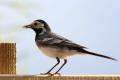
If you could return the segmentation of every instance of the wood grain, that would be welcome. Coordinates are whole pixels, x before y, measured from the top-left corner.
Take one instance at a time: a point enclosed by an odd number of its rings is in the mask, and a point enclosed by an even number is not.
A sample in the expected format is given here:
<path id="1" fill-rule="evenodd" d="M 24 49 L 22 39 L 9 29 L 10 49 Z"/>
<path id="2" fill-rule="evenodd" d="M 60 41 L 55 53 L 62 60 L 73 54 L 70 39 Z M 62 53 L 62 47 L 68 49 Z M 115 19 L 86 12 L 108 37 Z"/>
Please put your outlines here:
<path id="1" fill-rule="evenodd" d="M 120 75 L 68 75 L 56 76 L 52 76 L 51 78 L 51 76 L 37 75 L 0 75 L 0 80 L 120 80 Z"/>
<path id="2" fill-rule="evenodd" d="M 0 74 L 16 74 L 16 43 L 0 43 Z"/>

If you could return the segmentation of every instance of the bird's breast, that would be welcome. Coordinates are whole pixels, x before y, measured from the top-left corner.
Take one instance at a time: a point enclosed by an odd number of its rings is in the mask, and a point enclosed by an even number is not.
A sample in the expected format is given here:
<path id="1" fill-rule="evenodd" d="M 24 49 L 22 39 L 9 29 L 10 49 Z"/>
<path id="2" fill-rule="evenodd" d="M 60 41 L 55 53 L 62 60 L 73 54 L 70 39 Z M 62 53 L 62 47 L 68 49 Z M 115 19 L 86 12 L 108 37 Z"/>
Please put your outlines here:
<path id="1" fill-rule="evenodd" d="M 50 47 L 39 47 L 40 50 L 47 56 L 52 58 L 56 58 L 57 57 L 61 59 L 64 59 L 71 56 L 75 54 L 77 54 L 77 52 L 75 51 L 71 51 L 67 49 L 56 48 Z"/>

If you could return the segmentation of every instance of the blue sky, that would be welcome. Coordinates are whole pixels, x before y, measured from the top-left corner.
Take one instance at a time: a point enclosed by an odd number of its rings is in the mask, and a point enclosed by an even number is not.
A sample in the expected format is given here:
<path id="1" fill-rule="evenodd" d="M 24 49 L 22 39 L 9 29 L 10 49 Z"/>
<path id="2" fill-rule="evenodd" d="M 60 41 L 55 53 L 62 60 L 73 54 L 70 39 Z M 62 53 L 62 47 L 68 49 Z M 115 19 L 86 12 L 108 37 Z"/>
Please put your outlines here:
<path id="1" fill-rule="evenodd" d="M 0 36 L 1 40 L 0 41 L 7 41 L 16 42 L 17 44 L 17 74 L 38 74 L 43 73 L 50 69 L 55 63 L 56 65 L 56 60 L 51 58 L 49 58 L 40 52 L 36 45 L 34 41 L 35 34 L 32 30 L 26 29 L 28 30 L 22 29 L 22 26 L 28 24 L 37 19 L 41 19 L 45 20 L 49 24 L 52 29 L 52 31 L 73 41 L 79 44 L 87 47 L 89 51 L 91 51 L 109 56 L 113 57 L 119 60 L 120 56 L 120 5 L 120 0 L 58 0 L 24 0 L 26 1 L 20 0 L 1 0 L 0 3 Z M 76 55 L 68 59 L 68 63 L 67 64 L 61 71 L 62 74 L 120 74 L 120 62 L 116 62 L 109 60 L 93 56 L 87 55 Z M 53 72 L 58 69 L 58 67 L 53 71 Z"/>

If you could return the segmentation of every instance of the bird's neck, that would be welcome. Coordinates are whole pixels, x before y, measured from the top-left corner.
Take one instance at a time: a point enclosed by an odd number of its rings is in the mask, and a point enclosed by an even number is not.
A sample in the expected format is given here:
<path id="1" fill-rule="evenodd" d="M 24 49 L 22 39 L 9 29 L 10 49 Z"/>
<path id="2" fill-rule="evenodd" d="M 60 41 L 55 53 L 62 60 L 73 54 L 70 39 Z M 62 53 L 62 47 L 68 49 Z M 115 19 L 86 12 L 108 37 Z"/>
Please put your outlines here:
<path id="1" fill-rule="evenodd" d="M 43 31 L 40 29 L 33 29 L 35 32 L 36 33 L 35 40 L 39 37 L 39 34 Z"/>

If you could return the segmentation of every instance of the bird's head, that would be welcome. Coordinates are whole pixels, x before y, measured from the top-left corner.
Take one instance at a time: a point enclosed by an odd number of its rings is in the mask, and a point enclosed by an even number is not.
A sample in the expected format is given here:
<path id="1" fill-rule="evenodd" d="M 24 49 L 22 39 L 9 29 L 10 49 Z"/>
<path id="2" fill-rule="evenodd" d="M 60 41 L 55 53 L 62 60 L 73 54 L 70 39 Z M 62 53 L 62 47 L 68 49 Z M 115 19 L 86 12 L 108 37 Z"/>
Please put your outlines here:
<path id="1" fill-rule="evenodd" d="M 37 20 L 36 20 L 31 23 L 31 24 L 24 26 L 24 28 L 29 28 L 33 29 L 36 33 L 41 33 L 42 34 L 46 32 L 50 32 L 51 30 L 48 24 L 43 20 L 39 20 L 41 19 Z"/>

